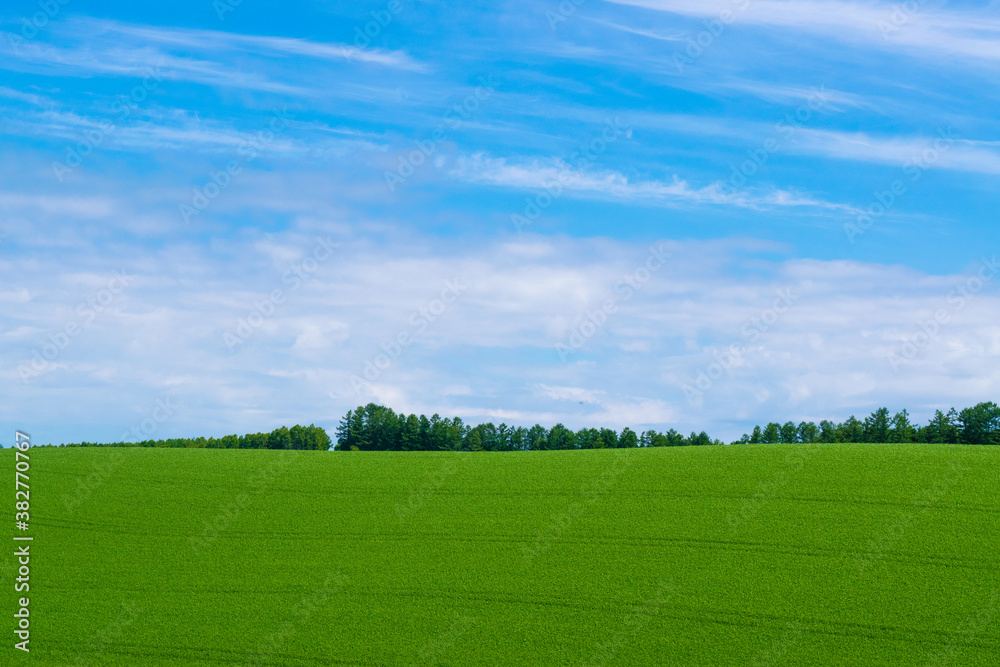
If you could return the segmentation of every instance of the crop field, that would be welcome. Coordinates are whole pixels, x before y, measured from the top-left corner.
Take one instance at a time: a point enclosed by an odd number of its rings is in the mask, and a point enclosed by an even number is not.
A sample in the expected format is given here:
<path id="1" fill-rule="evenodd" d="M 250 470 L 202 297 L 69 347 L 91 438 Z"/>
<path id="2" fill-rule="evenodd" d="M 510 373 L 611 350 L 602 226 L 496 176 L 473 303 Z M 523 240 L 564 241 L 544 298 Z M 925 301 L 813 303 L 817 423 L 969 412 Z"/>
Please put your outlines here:
<path id="1" fill-rule="evenodd" d="M 766 445 L 512 453 L 313 452 L 249 450 L 47 448 L 31 450 L 31 656 L 13 649 L 16 561 L 8 547 L 1 560 L 8 645 L 1 650 L 3 665 L 529 665 L 1000 665 L 1000 447 L 910 445 Z M 3 450 L 0 460 L 13 477 L 14 452 Z M 14 524 L 12 492 L 7 521 Z"/>

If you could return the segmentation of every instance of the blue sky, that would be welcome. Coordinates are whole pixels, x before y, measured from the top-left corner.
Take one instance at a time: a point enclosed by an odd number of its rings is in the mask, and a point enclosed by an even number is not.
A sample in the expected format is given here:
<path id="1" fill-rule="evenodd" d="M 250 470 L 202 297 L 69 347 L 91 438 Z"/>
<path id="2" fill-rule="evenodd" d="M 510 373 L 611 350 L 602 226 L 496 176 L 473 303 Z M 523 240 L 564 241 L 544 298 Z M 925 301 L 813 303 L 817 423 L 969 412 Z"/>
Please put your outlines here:
<path id="1" fill-rule="evenodd" d="M 373 400 L 406 412 L 462 416 L 468 422 L 702 430 L 727 441 L 765 421 L 842 419 L 885 405 L 924 420 L 936 409 L 996 399 L 1000 380 L 998 232 L 1000 3 L 649 0 L 459 3 L 401 0 L 397 2 L 254 2 L 123 3 L 50 0 L 6 3 L 0 17 L 0 307 L 0 443 L 20 427 L 42 442 L 245 433 L 311 421 L 332 429 L 347 409 Z"/>

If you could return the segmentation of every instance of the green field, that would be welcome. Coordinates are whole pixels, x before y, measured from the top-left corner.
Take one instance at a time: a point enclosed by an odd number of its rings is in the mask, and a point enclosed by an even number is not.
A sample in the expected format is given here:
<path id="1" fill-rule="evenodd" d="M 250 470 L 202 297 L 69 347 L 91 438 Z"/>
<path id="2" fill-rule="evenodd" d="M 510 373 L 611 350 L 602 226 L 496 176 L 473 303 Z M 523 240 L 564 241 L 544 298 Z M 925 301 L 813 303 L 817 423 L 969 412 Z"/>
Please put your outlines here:
<path id="1" fill-rule="evenodd" d="M 356 453 L 231 450 L 58 448 L 31 450 L 31 660 L 14 649 L 13 547 L 1 561 L 8 644 L 0 650 L 0 665 L 453 665 L 1000 665 L 1000 447 L 912 445 L 774 445 L 512 453 Z M 0 463 L 13 478 L 14 456 L 10 449 L 0 452 Z M 13 534 L 13 490 L 5 505 Z"/>

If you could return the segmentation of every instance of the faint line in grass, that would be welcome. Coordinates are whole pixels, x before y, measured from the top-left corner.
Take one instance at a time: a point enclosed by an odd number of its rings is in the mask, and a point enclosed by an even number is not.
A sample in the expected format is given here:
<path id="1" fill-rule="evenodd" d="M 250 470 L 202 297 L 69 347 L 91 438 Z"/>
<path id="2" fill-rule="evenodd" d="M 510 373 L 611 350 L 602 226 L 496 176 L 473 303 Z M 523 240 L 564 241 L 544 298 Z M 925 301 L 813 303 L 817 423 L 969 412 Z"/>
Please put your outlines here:
<path id="1" fill-rule="evenodd" d="M 579 495 L 581 499 L 572 501 L 564 510 L 553 515 L 546 527 L 538 532 L 532 545 L 522 544 L 522 551 L 526 564 L 530 564 L 536 557 L 546 552 L 573 524 L 579 518 L 594 504 L 609 492 L 623 472 L 631 463 L 631 458 L 625 449 L 614 449 L 613 462 L 611 467 L 603 471 L 593 483 L 585 483 L 581 488 Z"/>
<path id="2" fill-rule="evenodd" d="M 118 641 L 125 630 L 135 622 L 142 612 L 142 608 L 130 601 L 122 604 L 122 610 L 117 617 L 107 626 L 92 636 L 88 643 L 81 653 L 77 655 L 72 667 L 85 667 L 92 664 L 103 656 L 111 645 Z"/>
<path id="3" fill-rule="evenodd" d="M 259 643 L 256 650 L 248 655 L 246 664 L 256 666 L 271 663 L 275 653 L 283 647 L 289 639 L 297 633 L 300 626 L 308 621 L 315 612 L 329 605 L 329 597 L 343 588 L 348 580 L 347 576 L 337 570 L 327 572 L 326 577 L 321 587 L 314 590 L 301 598 L 290 610 L 291 617 Z"/>
<path id="4" fill-rule="evenodd" d="M 255 498 L 265 494 L 269 489 L 278 473 L 286 468 L 291 461 L 292 455 L 289 450 L 264 450 L 279 452 L 274 460 L 267 466 L 257 471 L 255 478 L 250 483 L 247 489 L 236 495 L 234 499 L 220 507 L 212 519 L 203 521 L 203 529 L 200 536 L 189 536 L 189 543 L 195 554 L 199 554 L 217 540 L 220 534 L 224 533 L 253 503 Z"/>
<path id="5" fill-rule="evenodd" d="M 730 512 L 726 517 L 731 531 L 735 531 L 753 519 L 763 507 L 773 500 L 779 491 L 789 483 L 790 477 L 800 472 L 804 466 L 808 456 L 818 451 L 818 445 L 788 444 L 789 450 L 783 462 L 788 465 L 779 468 L 770 479 L 758 484 L 756 492 L 748 498 L 741 500 L 738 512 Z"/>
<path id="6" fill-rule="evenodd" d="M 659 614 L 664 603 L 676 593 L 677 587 L 671 582 L 660 579 L 657 591 L 654 596 L 644 602 L 641 608 L 635 610 L 626 616 L 624 626 L 608 640 L 603 641 L 591 655 L 581 663 L 585 667 L 604 667 L 609 661 L 613 660 L 618 650 L 627 643 L 629 639 L 640 632 L 653 618 Z"/>
<path id="7" fill-rule="evenodd" d="M 945 667 L 987 627 L 992 623 L 997 614 L 1000 603 L 1000 593 L 995 588 L 991 594 L 991 599 L 987 606 L 981 608 L 971 617 L 967 619 L 959 626 L 957 633 L 962 633 L 962 640 L 950 642 L 931 657 L 926 667 Z"/>
<path id="8" fill-rule="evenodd" d="M 855 554 L 854 563 L 859 575 L 863 575 L 868 569 L 880 560 L 886 552 L 899 542 L 914 523 L 929 512 L 932 508 L 965 474 L 965 470 L 957 466 L 953 460 L 948 459 L 949 473 L 947 477 L 937 479 L 934 484 L 915 495 L 911 501 L 913 509 L 904 510 L 895 522 L 887 526 L 878 538 L 871 538 L 863 554 Z"/>
<path id="9" fill-rule="evenodd" d="M 395 512 L 400 522 L 404 521 L 413 514 L 419 511 L 429 499 L 433 497 L 445 483 L 448 478 L 457 470 L 457 457 L 447 455 L 441 468 L 435 473 L 428 473 L 425 482 L 411 491 L 405 503 L 396 503 Z"/>
<path id="10" fill-rule="evenodd" d="M 418 652 L 415 660 L 408 663 L 407 667 L 430 667 L 438 663 L 454 645 L 460 637 L 467 633 L 476 621 L 476 617 L 464 615 L 456 612 L 451 625 L 446 631 L 424 644 Z"/>
<path id="11" fill-rule="evenodd" d="M 786 655 L 789 650 L 800 642 L 806 629 L 794 622 L 788 625 L 781 637 L 756 655 L 749 667 L 772 667 L 779 664 L 789 664 Z"/>

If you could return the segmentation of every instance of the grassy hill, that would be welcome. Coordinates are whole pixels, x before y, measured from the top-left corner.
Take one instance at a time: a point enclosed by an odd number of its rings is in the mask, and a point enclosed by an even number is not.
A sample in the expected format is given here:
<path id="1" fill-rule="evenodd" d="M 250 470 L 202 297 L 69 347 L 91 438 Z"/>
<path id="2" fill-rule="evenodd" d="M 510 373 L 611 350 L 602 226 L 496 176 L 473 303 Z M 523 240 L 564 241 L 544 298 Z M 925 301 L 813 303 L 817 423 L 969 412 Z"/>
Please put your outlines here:
<path id="1" fill-rule="evenodd" d="M 762 445 L 747 446 L 513 453 L 348 453 L 251 450 L 45 449 L 31 451 L 31 660 L 12 648 L 15 562 L 9 547 L 1 560 L 8 641 L 0 663 L 44 665 L 755 665 L 997 665 L 1000 643 L 1000 448 L 938 445 Z M 13 451 L 3 450 L 0 463 L 13 476 Z M 13 491 L 5 504 L 13 531 Z"/>

